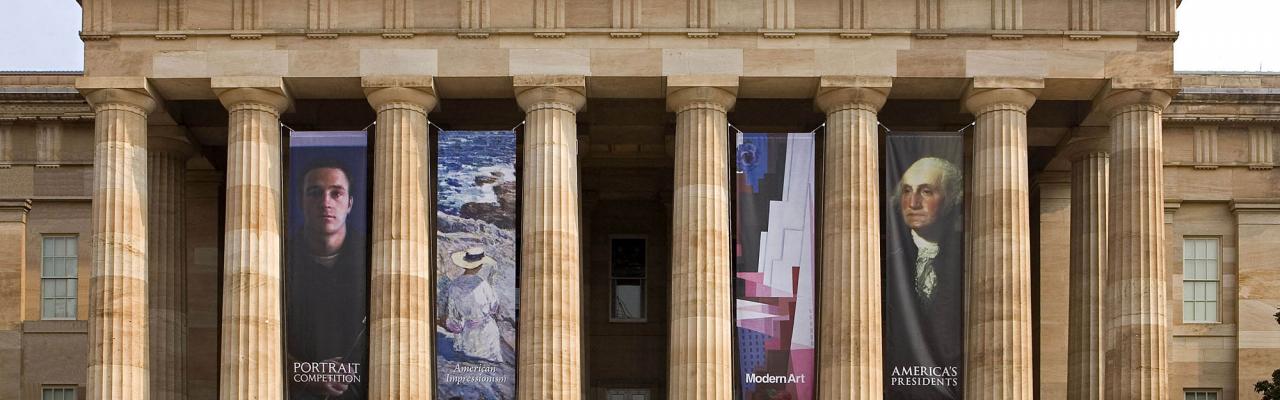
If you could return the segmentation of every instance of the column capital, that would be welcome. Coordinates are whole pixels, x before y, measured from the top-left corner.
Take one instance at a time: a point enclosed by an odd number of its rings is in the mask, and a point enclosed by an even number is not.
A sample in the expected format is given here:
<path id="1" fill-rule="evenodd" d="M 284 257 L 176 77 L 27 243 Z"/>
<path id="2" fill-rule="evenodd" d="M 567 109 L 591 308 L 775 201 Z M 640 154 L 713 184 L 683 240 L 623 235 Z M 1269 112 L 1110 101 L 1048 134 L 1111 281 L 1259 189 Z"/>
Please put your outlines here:
<path id="1" fill-rule="evenodd" d="M 1237 225 L 1280 225 L 1280 200 L 1276 199 L 1260 198 L 1241 198 L 1230 201 L 1230 210 L 1237 216 Z"/>
<path id="2" fill-rule="evenodd" d="M 145 116 L 156 109 L 158 97 L 144 77 L 81 77 L 76 79 L 75 86 L 95 110 L 106 105 L 115 104 L 134 108 Z"/>
<path id="3" fill-rule="evenodd" d="M 1067 158 L 1068 161 L 1074 162 L 1092 156 L 1101 156 L 1108 157 L 1111 151 L 1111 142 L 1109 136 L 1094 136 L 1090 137 L 1078 138 L 1063 146 L 1059 154 Z"/>
<path id="4" fill-rule="evenodd" d="M 976 116 L 1001 109 L 1015 109 L 1025 113 L 1034 103 L 1037 97 L 1044 87 L 1044 79 L 1036 78 L 1014 77 L 975 77 L 963 94 L 963 103 L 966 110 Z"/>
<path id="5" fill-rule="evenodd" d="M 667 77 L 667 107 L 669 111 L 678 112 L 696 105 L 702 105 L 719 109 L 726 112 L 734 107 L 738 90 L 738 77 L 729 75 L 682 75 Z"/>
<path id="6" fill-rule="evenodd" d="M 362 77 L 361 82 L 366 98 L 376 111 L 399 104 L 405 104 L 421 108 L 419 111 L 426 113 L 435 108 L 438 103 L 438 98 L 434 86 L 433 77 L 428 75 L 378 75 Z"/>
<path id="7" fill-rule="evenodd" d="M 250 76 L 242 77 L 212 77 L 211 82 L 211 87 L 224 107 L 230 110 L 249 104 L 254 104 L 268 107 L 277 115 L 288 109 L 292 103 L 292 98 L 285 86 L 282 77 Z"/>
<path id="8" fill-rule="evenodd" d="M 32 208 L 32 199 L 6 199 L 0 201 L 0 222 L 14 222 L 25 223 L 27 220 L 27 216 Z"/>
<path id="9" fill-rule="evenodd" d="M 148 152 L 165 155 L 165 156 L 180 160 L 186 160 L 193 156 L 197 151 L 197 147 L 184 139 L 169 135 L 149 135 L 147 143 Z"/>
<path id="10" fill-rule="evenodd" d="M 513 85 L 518 104 L 524 111 L 529 112 L 544 108 L 560 108 L 572 112 L 576 112 L 582 108 L 586 102 L 585 76 L 575 75 L 518 75 L 513 77 Z"/>
<path id="11" fill-rule="evenodd" d="M 1104 94 L 1094 101 L 1094 109 L 1102 113 L 1109 118 L 1124 112 L 1139 109 L 1147 109 L 1153 111 L 1162 112 L 1170 103 L 1177 90 L 1147 88 L 1129 89 L 1112 89 L 1104 90 Z"/>
<path id="12" fill-rule="evenodd" d="M 883 107 L 891 88 L 893 81 L 891 77 L 883 76 L 821 76 L 815 101 L 815 105 L 822 111 L 827 114 L 844 109 L 860 107 L 868 109 L 873 112 L 877 112 Z"/>

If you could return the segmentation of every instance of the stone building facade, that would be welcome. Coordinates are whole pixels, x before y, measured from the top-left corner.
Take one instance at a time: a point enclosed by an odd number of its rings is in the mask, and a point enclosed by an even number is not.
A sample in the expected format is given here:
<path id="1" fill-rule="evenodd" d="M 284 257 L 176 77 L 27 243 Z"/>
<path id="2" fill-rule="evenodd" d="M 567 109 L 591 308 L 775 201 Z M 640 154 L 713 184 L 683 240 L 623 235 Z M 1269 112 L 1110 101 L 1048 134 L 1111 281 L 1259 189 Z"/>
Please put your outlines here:
<path id="1" fill-rule="evenodd" d="M 726 127 L 765 132 L 808 131 L 824 123 L 822 170 L 849 178 L 818 201 L 821 209 L 873 216 L 879 193 L 857 189 L 877 183 L 880 124 L 895 130 L 956 130 L 969 125 L 970 236 L 1001 251 L 969 252 L 966 399 L 1075 399 L 1252 398 L 1252 384 L 1280 366 L 1280 327 L 1272 317 L 1280 303 L 1280 138 L 1280 75 L 1173 73 L 1174 0 L 83 0 L 84 73 L 8 73 L 0 76 L 0 300 L 0 400 L 52 398 L 281 399 L 280 230 L 280 123 L 299 129 L 359 129 L 377 120 L 377 143 L 410 143 L 431 134 L 428 122 L 455 129 L 523 128 L 523 173 L 554 184 L 524 186 L 522 222 L 524 273 L 533 286 L 521 290 L 522 320 L 518 392 L 522 399 L 602 399 L 624 393 L 655 399 L 727 399 L 732 385 L 728 220 L 706 216 L 728 213 Z M 429 269 L 390 245 L 429 253 L 430 222 L 374 219 L 373 262 L 372 398 L 431 398 L 430 336 L 431 304 L 377 301 L 397 290 L 424 296 Z M 832 310 L 880 309 L 878 254 L 839 253 L 820 266 L 827 276 L 819 303 L 819 395 L 825 399 L 881 399 L 880 315 Z M 609 240 L 617 236 L 644 237 L 648 247 L 648 313 L 642 322 L 610 322 Z M 372 153 L 402 160 L 375 171 L 376 195 L 406 207 L 425 202 L 430 187 L 385 182 L 424 182 L 431 151 L 384 144 Z M 878 219 L 827 221 L 822 248 L 879 248 Z"/>

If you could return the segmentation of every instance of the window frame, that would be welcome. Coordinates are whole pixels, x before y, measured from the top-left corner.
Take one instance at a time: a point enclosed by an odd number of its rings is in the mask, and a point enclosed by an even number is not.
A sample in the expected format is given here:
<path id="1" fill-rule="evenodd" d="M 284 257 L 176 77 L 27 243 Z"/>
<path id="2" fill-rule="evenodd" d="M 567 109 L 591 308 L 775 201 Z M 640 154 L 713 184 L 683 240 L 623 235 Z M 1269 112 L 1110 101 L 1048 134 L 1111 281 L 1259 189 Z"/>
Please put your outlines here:
<path id="1" fill-rule="evenodd" d="M 605 388 L 605 399 L 608 400 L 615 394 L 619 394 L 626 397 L 630 400 L 631 397 L 639 394 L 643 395 L 645 399 L 651 400 L 653 397 L 653 390 L 650 388 L 621 388 L 615 387 L 613 388 Z"/>
<path id="2" fill-rule="evenodd" d="M 1222 267 L 1223 254 L 1222 249 L 1222 237 L 1209 235 L 1184 235 L 1182 245 L 1182 267 L 1181 276 L 1182 298 L 1181 302 L 1182 310 L 1180 320 L 1181 324 L 1194 324 L 1209 325 L 1222 323 L 1221 307 L 1223 295 L 1222 290 L 1222 278 L 1223 274 Z M 1188 244 L 1199 240 L 1212 240 L 1216 259 L 1212 259 L 1215 263 L 1215 274 L 1213 279 L 1190 279 L 1187 270 L 1188 261 L 1203 260 L 1211 259 L 1188 258 L 1187 253 Z M 1199 303 L 1209 303 L 1209 300 L 1203 300 L 1197 299 L 1187 300 L 1187 293 L 1190 283 L 1215 283 L 1215 296 L 1212 300 L 1214 318 L 1210 320 L 1187 319 L 1187 306 Z M 1193 309 L 1191 316 L 1195 317 Z"/>
<path id="3" fill-rule="evenodd" d="M 1200 394 L 1212 395 L 1212 399 L 1202 399 L 1205 400 L 1219 400 L 1221 397 L 1221 389 L 1211 388 L 1185 388 L 1183 391 L 1184 395 L 1183 400 L 1202 400 L 1198 398 L 1189 398 L 1188 396 Z"/>
<path id="4" fill-rule="evenodd" d="M 40 272 L 40 320 L 49 321 L 58 321 L 77 320 L 79 313 L 79 252 L 80 248 L 79 235 L 75 234 L 49 233 L 41 235 Z M 69 275 L 57 276 L 46 275 L 46 263 L 52 259 L 72 260 Z M 54 297 L 47 294 L 44 287 L 46 282 L 52 280 L 70 281 L 70 296 Z M 50 239 L 70 239 L 73 248 L 70 255 L 60 255 L 52 256 L 47 253 Z M 70 300 L 70 316 L 52 316 L 52 310 L 47 313 L 46 300 Z"/>
<path id="5" fill-rule="evenodd" d="M 609 244 L 608 250 L 609 254 L 608 262 L 609 270 L 609 286 L 610 300 L 608 314 L 610 323 L 648 323 L 648 306 L 650 286 L 648 280 L 650 262 L 649 251 L 649 240 L 648 235 L 632 234 L 612 234 L 608 236 Z M 644 254 L 644 264 L 642 277 L 614 277 L 614 262 L 613 258 L 614 240 L 643 240 Z M 631 319 L 627 318 L 617 318 L 614 313 L 614 309 L 617 296 L 615 289 L 617 280 L 642 280 L 641 300 L 644 306 L 640 318 Z"/>
<path id="6" fill-rule="evenodd" d="M 45 395 L 51 391 L 70 391 L 71 395 L 71 399 L 79 399 L 79 393 L 78 386 L 65 384 L 50 384 L 48 385 L 41 385 L 40 399 L 43 400 L 47 397 Z"/>

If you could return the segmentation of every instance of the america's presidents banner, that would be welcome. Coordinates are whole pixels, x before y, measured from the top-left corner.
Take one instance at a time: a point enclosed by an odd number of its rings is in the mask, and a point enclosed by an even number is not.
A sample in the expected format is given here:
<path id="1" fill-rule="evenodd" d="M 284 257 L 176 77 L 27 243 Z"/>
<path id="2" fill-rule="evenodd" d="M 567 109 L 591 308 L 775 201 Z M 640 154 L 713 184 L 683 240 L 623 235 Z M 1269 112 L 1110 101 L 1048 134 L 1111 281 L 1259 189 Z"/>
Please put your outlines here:
<path id="1" fill-rule="evenodd" d="M 884 203 L 883 228 L 884 361 L 885 397 L 893 399 L 958 399 L 962 397 L 965 257 L 964 252 L 964 218 L 963 136 L 953 133 L 897 133 L 886 136 L 883 164 Z"/>

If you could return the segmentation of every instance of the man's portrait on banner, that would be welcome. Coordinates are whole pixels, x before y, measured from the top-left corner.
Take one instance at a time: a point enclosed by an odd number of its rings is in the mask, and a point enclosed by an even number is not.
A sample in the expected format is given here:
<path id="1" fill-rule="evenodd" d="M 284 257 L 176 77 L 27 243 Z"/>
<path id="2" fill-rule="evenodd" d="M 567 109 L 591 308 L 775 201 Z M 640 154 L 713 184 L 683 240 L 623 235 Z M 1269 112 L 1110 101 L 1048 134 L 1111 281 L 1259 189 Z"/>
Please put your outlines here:
<path id="1" fill-rule="evenodd" d="M 302 162 L 303 167 L 292 171 L 294 192 L 288 197 L 302 218 L 291 216 L 286 271 L 288 360 L 287 373 L 291 399 L 364 399 L 367 353 L 367 265 L 364 233 L 352 225 L 356 218 L 364 218 L 364 200 L 358 191 L 360 175 L 353 173 L 352 161 L 315 153 L 318 157 L 308 157 L 308 147 L 293 150 L 294 160 Z M 363 156 L 362 150 L 352 154 Z"/>
<path id="2" fill-rule="evenodd" d="M 886 190 L 884 271 L 886 394 L 894 398 L 917 399 L 955 399 L 960 397 L 961 371 L 963 363 L 964 293 L 964 246 L 963 217 L 964 179 L 958 161 L 962 141 L 944 141 L 926 136 L 900 138 L 906 143 L 889 143 L 886 161 Z"/>

